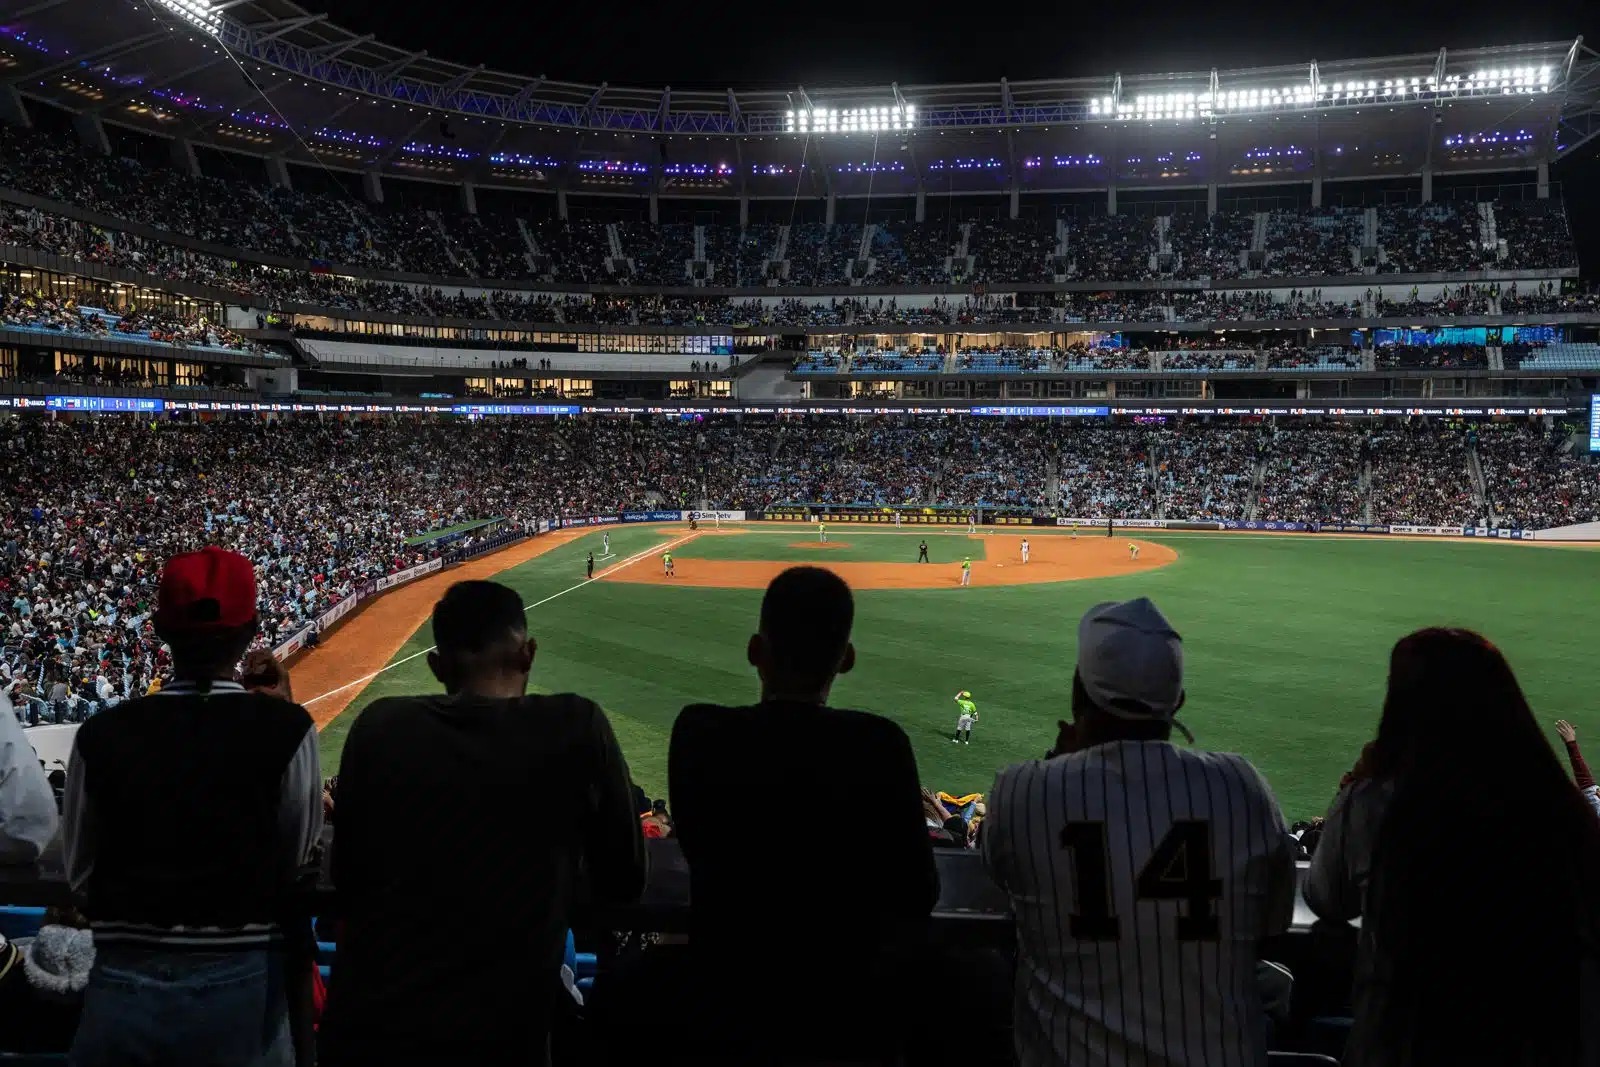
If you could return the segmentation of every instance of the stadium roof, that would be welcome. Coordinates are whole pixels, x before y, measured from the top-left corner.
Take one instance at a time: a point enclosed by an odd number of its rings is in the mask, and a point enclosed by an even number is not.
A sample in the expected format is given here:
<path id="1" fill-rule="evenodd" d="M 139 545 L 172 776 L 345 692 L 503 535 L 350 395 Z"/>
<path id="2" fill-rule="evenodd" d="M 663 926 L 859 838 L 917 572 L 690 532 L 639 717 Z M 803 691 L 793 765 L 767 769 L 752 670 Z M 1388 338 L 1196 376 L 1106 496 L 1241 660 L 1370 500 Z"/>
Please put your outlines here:
<path id="1" fill-rule="evenodd" d="M 984 193 L 1241 185 L 1529 169 L 1565 157 L 1600 133 L 1600 55 L 1577 40 L 1258 68 L 1031 81 L 823 89 L 812 87 L 714 93 L 561 82 L 471 67 L 388 46 L 283 0 L 0 0 L 0 78 L 23 95 L 155 133 L 291 162 L 423 179 L 606 194 L 780 197 Z"/>

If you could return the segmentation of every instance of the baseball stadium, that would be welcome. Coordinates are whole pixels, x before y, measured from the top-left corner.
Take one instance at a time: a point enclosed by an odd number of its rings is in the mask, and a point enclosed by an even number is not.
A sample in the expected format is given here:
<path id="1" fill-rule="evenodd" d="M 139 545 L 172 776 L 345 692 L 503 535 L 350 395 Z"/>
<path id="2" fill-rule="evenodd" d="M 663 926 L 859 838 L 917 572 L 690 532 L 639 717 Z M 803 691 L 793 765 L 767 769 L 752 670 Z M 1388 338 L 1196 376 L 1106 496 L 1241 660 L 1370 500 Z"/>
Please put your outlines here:
<path id="1" fill-rule="evenodd" d="M 1600 794 L 1579 746 L 1600 734 L 1592 651 L 1600 611 L 1600 291 L 1592 283 L 1600 56 L 1576 36 L 1170 72 L 1127 48 L 1115 74 L 869 84 L 674 90 L 530 76 L 386 42 L 383 24 L 282 0 L 0 0 L 0 727 L 0 1064 L 429 1064 L 1415 1063 L 1590 1064 L 1600 993 L 1578 978 L 1600 962 Z M 1504 869 L 1455 895 L 1427 865 L 1504 825 Z M 906 1022 L 926 981 L 961 989 L 966 1022 L 953 1034 Z M 505 925 L 472 949 L 455 943 L 469 911 Z M 438 946 L 433 964 L 396 948 L 412 936 Z"/>

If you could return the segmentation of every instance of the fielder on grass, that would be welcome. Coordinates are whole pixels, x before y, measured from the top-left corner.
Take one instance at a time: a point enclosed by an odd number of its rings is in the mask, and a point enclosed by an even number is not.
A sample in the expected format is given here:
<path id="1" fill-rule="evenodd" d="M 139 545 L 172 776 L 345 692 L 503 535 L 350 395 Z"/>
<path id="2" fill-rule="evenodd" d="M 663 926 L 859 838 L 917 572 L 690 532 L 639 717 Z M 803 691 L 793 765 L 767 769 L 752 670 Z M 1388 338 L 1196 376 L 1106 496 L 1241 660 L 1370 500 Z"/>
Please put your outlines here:
<path id="1" fill-rule="evenodd" d="M 969 691 L 963 690 L 956 694 L 955 699 L 959 709 L 956 730 L 954 735 L 951 739 L 953 743 L 970 744 L 970 736 L 972 728 L 978 719 L 977 709 Z"/>

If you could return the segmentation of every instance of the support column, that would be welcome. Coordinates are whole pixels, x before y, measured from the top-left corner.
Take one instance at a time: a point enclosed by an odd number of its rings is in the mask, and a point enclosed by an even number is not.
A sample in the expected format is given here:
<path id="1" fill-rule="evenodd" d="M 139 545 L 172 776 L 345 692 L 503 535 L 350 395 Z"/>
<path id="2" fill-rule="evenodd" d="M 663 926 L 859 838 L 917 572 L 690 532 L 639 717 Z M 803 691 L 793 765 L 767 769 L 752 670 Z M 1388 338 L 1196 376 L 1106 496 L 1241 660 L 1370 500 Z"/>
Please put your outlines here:
<path id="1" fill-rule="evenodd" d="M 659 198 L 657 193 L 653 191 L 648 195 L 648 219 L 651 225 L 659 225 Z"/>
<path id="2" fill-rule="evenodd" d="M 478 213 L 476 201 L 476 186 L 469 182 L 461 184 L 461 204 L 463 212 L 469 215 L 474 215 Z"/>
<path id="3" fill-rule="evenodd" d="M 111 151 L 110 144 L 103 125 L 98 116 L 86 113 L 80 113 L 73 116 L 73 126 L 81 141 L 92 150 L 104 155 L 109 155 Z"/>
<path id="4" fill-rule="evenodd" d="M 918 224 L 925 222 L 925 190 L 920 187 L 916 190 L 915 201 L 915 206 L 914 221 Z"/>
<path id="5" fill-rule="evenodd" d="M 0 122 L 25 129 L 31 128 L 31 120 L 21 95 L 12 84 L 0 85 Z"/>
<path id="6" fill-rule="evenodd" d="M 1432 201 L 1433 197 L 1433 173 L 1431 168 L 1424 168 L 1421 175 L 1422 184 L 1421 189 L 1421 199 L 1423 203 L 1428 203 Z"/>
<path id="7" fill-rule="evenodd" d="M 566 189 L 558 189 L 556 193 L 557 201 L 557 215 L 558 219 L 565 221 L 569 218 L 567 197 Z"/>
<path id="8" fill-rule="evenodd" d="M 285 159 L 280 156 L 270 156 L 264 160 L 268 182 L 272 187 L 287 190 L 292 189 L 292 183 Z"/>
<path id="9" fill-rule="evenodd" d="M 1549 162 L 1542 162 L 1537 165 L 1537 191 L 1536 195 L 1538 199 L 1548 199 L 1550 194 L 1549 171 Z"/>
<path id="10" fill-rule="evenodd" d="M 738 201 L 739 207 L 739 224 L 741 228 L 747 227 L 749 223 L 749 199 L 747 195 L 741 194 Z"/>
<path id="11" fill-rule="evenodd" d="M 1311 185 L 1311 207 L 1320 209 L 1323 205 L 1323 181 L 1321 175 L 1313 175 Z"/>
<path id="12" fill-rule="evenodd" d="M 1109 185 L 1107 192 L 1107 215 L 1117 215 L 1117 191 L 1115 185 Z"/>
<path id="13" fill-rule="evenodd" d="M 1207 184 L 1207 210 L 1208 216 L 1215 215 L 1218 209 L 1218 188 L 1215 182 Z"/>
<path id="14" fill-rule="evenodd" d="M 362 177 L 362 187 L 365 198 L 371 203 L 380 204 L 384 202 L 384 194 L 380 173 L 375 170 L 364 171 Z"/>
<path id="15" fill-rule="evenodd" d="M 169 147 L 173 163 L 180 173 L 196 178 L 202 176 L 192 142 L 182 137 L 172 139 Z"/>
<path id="16" fill-rule="evenodd" d="M 1014 183 L 1010 188 L 1009 199 L 1009 218 L 1013 220 L 1019 218 L 1020 202 L 1020 187 Z"/>
<path id="17" fill-rule="evenodd" d="M 830 226 L 834 225 L 836 213 L 836 195 L 830 191 L 826 196 L 825 211 L 825 223 Z"/>

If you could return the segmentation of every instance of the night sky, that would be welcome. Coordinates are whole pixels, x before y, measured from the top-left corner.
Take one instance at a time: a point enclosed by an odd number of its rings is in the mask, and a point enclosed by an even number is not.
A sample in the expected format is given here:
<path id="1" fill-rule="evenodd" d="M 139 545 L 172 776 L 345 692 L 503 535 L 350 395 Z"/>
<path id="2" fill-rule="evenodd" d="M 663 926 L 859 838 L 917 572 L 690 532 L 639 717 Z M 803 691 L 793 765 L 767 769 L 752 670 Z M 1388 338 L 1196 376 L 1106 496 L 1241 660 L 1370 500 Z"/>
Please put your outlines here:
<path id="1" fill-rule="evenodd" d="M 455 0 L 441 6 L 380 0 L 299 0 L 308 10 L 328 10 L 337 24 L 399 47 L 424 49 L 437 58 L 551 79 L 650 88 L 830 88 L 1032 79 L 1275 65 L 1556 40 L 1584 35 L 1591 47 L 1600 48 L 1600 3 L 1580 0 L 1307 3 L 1257 2 L 1128 3 L 878 4 L 820 2 L 724 4 L 561 2 L 509 5 L 502 0 Z M 1600 141 L 1552 170 L 1552 181 L 1561 182 L 1588 275 L 1600 254 Z"/>

